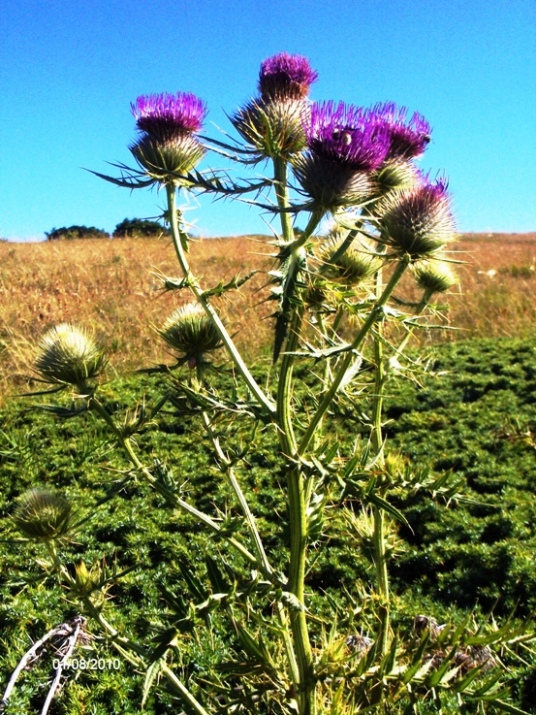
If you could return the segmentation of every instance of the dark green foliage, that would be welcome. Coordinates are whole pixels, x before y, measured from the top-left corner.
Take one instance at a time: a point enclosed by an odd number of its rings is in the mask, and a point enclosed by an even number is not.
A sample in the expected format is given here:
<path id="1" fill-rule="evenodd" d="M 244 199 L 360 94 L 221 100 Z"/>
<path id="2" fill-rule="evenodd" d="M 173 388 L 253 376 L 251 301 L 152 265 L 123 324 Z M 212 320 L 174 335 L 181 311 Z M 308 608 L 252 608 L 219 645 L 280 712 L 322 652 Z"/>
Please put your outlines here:
<path id="1" fill-rule="evenodd" d="M 441 379 L 427 378 L 421 386 L 403 385 L 392 397 L 387 407 L 387 417 L 392 420 L 385 429 L 390 442 L 399 446 L 414 463 L 425 463 L 437 471 L 450 471 L 464 478 L 466 500 L 447 509 L 424 503 L 421 496 L 403 506 L 411 527 L 403 531 L 409 548 L 395 565 L 395 575 L 403 583 L 417 585 L 436 600 L 467 608 L 478 602 L 482 608 L 504 615 L 513 612 L 524 617 L 533 613 L 536 606 L 536 571 L 532 555 L 536 547 L 536 503 L 533 496 L 536 479 L 535 451 L 536 447 L 536 375 L 534 369 L 535 349 L 531 343 L 510 341 L 482 341 L 456 344 L 443 348 L 432 362 L 432 372 L 441 373 Z"/>
<path id="2" fill-rule="evenodd" d="M 99 238 L 109 239 L 110 235 L 106 231 L 93 227 L 73 225 L 69 227 L 54 228 L 49 232 L 44 232 L 48 240 L 68 240 L 90 238 L 88 239 Z"/>
<path id="3" fill-rule="evenodd" d="M 76 520 L 86 520 L 73 538 L 61 548 L 61 559 L 72 573 L 81 560 L 90 566 L 124 573 L 110 589 L 102 611 L 120 632 L 153 645 L 155 658 L 174 637 L 180 645 L 173 656 L 186 680 L 195 672 L 212 679 L 216 663 L 233 660 L 233 647 L 252 648 L 255 636 L 242 631 L 231 632 L 211 597 L 248 581 L 243 562 L 220 541 L 206 538 L 204 527 L 193 518 L 170 508 L 166 501 L 133 475 L 123 455 L 114 447 L 104 426 L 90 413 L 63 422 L 18 402 L 4 409 L 0 437 L 0 559 L 3 567 L 0 579 L 0 680 L 4 685 L 23 653 L 50 628 L 77 614 L 80 605 L 64 594 L 33 560 L 47 556 L 39 545 L 20 544 L 10 519 L 17 497 L 31 486 L 45 485 L 64 492 L 73 504 Z M 445 506 L 422 494 L 395 502 L 410 525 L 399 525 L 393 572 L 395 624 L 407 631 L 415 614 L 431 613 L 441 622 L 460 623 L 470 610 L 481 623 L 491 611 L 500 622 L 511 615 L 529 625 L 536 607 L 536 506 L 533 494 L 536 484 L 536 350 L 530 342 L 484 341 L 445 346 L 431 354 L 428 373 L 420 374 L 418 384 L 409 381 L 394 385 L 386 405 L 388 447 L 402 451 L 416 469 L 429 465 L 438 473 L 449 471 L 463 479 L 465 500 Z M 135 436 L 143 461 L 163 481 L 180 486 L 181 497 L 234 526 L 240 512 L 204 438 L 198 416 L 169 406 Z M 270 426 L 254 430 L 244 415 L 232 421 L 222 416 L 216 426 L 237 458 L 239 476 L 251 500 L 272 561 L 276 566 L 287 546 L 286 507 L 278 486 L 284 472 L 275 432 Z M 308 573 L 311 613 L 320 619 L 330 613 L 332 601 L 348 612 L 359 605 L 357 621 L 364 632 L 370 615 L 365 594 L 373 581 L 371 562 L 354 549 L 354 542 L 336 530 L 326 535 Z M 121 669 L 82 673 L 69 679 L 54 707 L 58 715 L 139 713 L 144 677 L 121 658 Z M 121 424 L 123 412 L 144 400 L 149 409 L 170 386 L 166 376 L 155 374 L 115 382 L 103 388 L 103 403 Z M 529 712 L 536 707 L 536 688 L 530 653 L 525 653 L 526 666 L 520 665 L 507 651 L 501 655 L 511 669 L 516 704 Z M 7 712 L 37 711 L 49 671 L 45 663 L 25 674 Z M 171 694 L 158 692 L 158 697 L 149 695 L 147 713 L 175 713 L 181 708 Z M 117 654 L 108 640 L 92 640 L 84 657 L 114 658 Z M 354 440 L 354 425 L 341 420 L 332 436 L 343 448 L 347 433 Z M 223 373 L 211 373 L 210 378 L 221 394 L 231 395 L 231 380 Z M 192 594 L 209 605 L 194 614 L 188 607 Z M 297 381 L 303 391 L 311 373 L 305 368 Z M 354 633 L 354 616 L 338 625 Z M 211 624 L 210 643 L 201 622 Z M 90 618 L 89 631 L 99 632 Z"/>
<path id="4" fill-rule="evenodd" d="M 137 237 L 159 237 L 169 232 L 157 221 L 146 219 L 137 219 L 139 218 L 129 219 L 125 218 L 123 221 L 117 224 L 112 234 L 114 238 Z"/>

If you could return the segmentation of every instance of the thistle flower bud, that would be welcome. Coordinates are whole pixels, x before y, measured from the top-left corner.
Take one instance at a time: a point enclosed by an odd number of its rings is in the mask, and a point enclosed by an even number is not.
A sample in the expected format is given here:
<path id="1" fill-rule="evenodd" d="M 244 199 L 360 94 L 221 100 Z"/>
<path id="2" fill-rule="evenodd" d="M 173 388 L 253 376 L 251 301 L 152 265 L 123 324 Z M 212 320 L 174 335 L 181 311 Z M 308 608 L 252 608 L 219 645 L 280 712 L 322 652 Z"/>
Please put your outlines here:
<path id="1" fill-rule="evenodd" d="M 302 297 L 305 304 L 311 310 L 317 312 L 329 310 L 327 303 L 330 296 L 330 290 L 329 285 L 320 275 L 313 273 L 305 274 L 305 286 L 303 290 Z"/>
<path id="2" fill-rule="evenodd" d="M 386 157 L 390 144 L 390 135 L 388 130 L 377 122 L 367 110 L 340 102 L 336 105 L 331 101 L 313 104 L 304 126 L 309 148 L 317 155 L 358 171 L 370 171 L 379 167 Z"/>
<path id="3" fill-rule="evenodd" d="M 446 181 L 439 180 L 435 184 L 426 183 L 411 190 L 400 194 L 387 201 L 380 219 L 381 240 L 402 255 L 409 255 L 413 261 L 431 256 L 448 242 L 454 240 L 456 236 L 453 218 L 450 209 Z"/>
<path id="4" fill-rule="evenodd" d="M 338 248 L 341 246 L 342 240 L 340 236 L 335 235 L 324 244 L 321 248 L 319 257 L 348 284 L 356 285 L 366 280 L 375 274 L 382 267 L 382 259 L 375 254 L 375 248 L 370 244 L 357 244 L 353 243 L 337 258 L 333 261 L 331 257 L 336 254 Z"/>
<path id="5" fill-rule="evenodd" d="M 374 193 L 380 198 L 388 197 L 393 192 L 399 192 L 414 188 L 418 181 L 420 176 L 418 169 L 411 162 L 389 161 L 382 165 L 372 176 L 372 180 L 374 184 Z"/>
<path id="6" fill-rule="evenodd" d="M 366 173 L 345 166 L 311 153 L 308 153 L 298 157 L 293 166 L 294 173 L 305 194 L 312 199 L 316 209 L 333 212 L 342 207 L 355 206 L 365 202 L 372 189 L 372 185 Z"/>
<path id="7" fill-rule="evenodd" d="M 303 99 L 308 96 L 310 85 L 317 79 L 318 75 L 311 67 L 308 60 L 304 57 L 297 55 L 291 55 L 287 53 L 280 53 L 265 60 L 261 65 L 259 77 L 259 90 L 263 100 L 294 99 Z"/>
<path id="8" fill-rule="evenodd" d="M 57 492 L 44 487 L 30 489 L 19 498 L 13 517 L 14 524 L 22 534 L 29 539 L 44 541 L 57 539 L 65 535 L 69 529 L 72 510 L 71 504 L 64 496 Z"/>
<path id="9" fill-rule="evenodd" d="M 446 262 L 438 260 L 419 261 L 415 266 L 414 272 L 417 284 L 422 289 L 429 295 L 436 293 L 445 292 L 454 286 L 457 282 L 457 276 Z"/>
<path id="10" fill-rule="evenodd" d="M 174 311 L 171 315 L 157 331 L 169 346 L 183 354 L 185 360 L 191 368 L 204 363 L 205 353 L 215 350 L 221 346 L 220 336 L 214 324 L 199 304 L 190 303 Z"/>
<path id="11" fill-rule="evenodd" d="M 195 137 L 186 135 L 181 137 L 168 139 L 156 139 L 149 135 L 145 135 L 130 147 L 130 151 L 149 176 L 156 181 L 176 183 L 181 183 L 181 177 L 193 169 L 201 160 L 205 154 L 205 149 Z"/>
<path id="12" fill-rule="evenodd" d="M 159 95 L 140 96 L 131 106 L 137 127 L 142 133 L 141 138 L 131 146 L 130 150 L 138 162 L 155 181 L 177 183 L 181 182 L 180 176 L 192 170 L 204 156 L 205 152 L 204 148 L 194 134 L 200 130 L 206 114 L 206 107 L 202 100 L 190 93 L 179 93 L 175 95 L 164 93 Z"/>
<path id="13" fill-rule="evenodd" d="M 106 579 L 101 564 L 97 561 L 88 569 L 84 561 L 82 559 L 75 567 L 74 575 L 75 579 L 73 586 L 76 593 L 83 596 L 90 594 L 101 587 Z"/>
<path id="14" fill-rule="evenodd" d="M 302 124 L 303 116 L 308 111 L 302 100 L 289 98 L 272 101 L 261 98 L 252 100 L 246 106 L 235 113 L 231 120 L 236 129 L 246 141 L 256 149 L 262 157 L 289 157 L 303 150 L 306 145 L 305 135 Z"/>
<path id="15" fill-rule="evenodd" d="M 311 83 L 317 79 L 317 73 L 312 70 L 307 59 L 301 56 L 282 53 L 265 60 L 261 65 L 259 80 L 260 97 L 252 100 L 243 108 L 237 111 L 231 120 L 236 129 L 247 142 L 258 150 L 260 157 L 279 157 L 288 158 L 302 151 L 306 144 L 305 135 L 302 124 L 304 116 L 309 109 L 306 100 Z"/>
<path id="16" fill-rule="evenodd" d="M 84 385 L 87 380 L 96 377 L 102 372 L 107 360 L 102 350 L 88 333 L 81 329 L 67 323 L 63 323 L 49 330 L 41 340 L 39 352 L 34 363 L 34 368 L 45 381 L 57 384 Z"/>

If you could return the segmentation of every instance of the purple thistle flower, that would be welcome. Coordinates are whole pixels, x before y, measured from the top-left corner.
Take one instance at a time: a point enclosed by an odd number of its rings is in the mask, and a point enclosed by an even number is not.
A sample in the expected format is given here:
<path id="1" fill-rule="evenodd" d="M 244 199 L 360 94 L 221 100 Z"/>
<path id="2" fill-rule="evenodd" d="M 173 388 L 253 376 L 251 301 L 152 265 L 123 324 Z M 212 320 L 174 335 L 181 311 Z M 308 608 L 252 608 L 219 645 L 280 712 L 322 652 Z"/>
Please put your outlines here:
<path id="1" fill-rule="evenodd" d="M 204 102 L 193 94 L 179 92 L 175 95 L 168 93 L 139 96 L 131 106 L 132 112 L 137 121 L 137 128 L 153 138 L 160 140 L 168 140 L 191 134 L 200 130 L 207 111 Z"/>
<path id="2" fill-rule="evenodd" d="M 427 120 L 419 112 L 414 112 L 408 121 L 407 116 L 408 110 L 404 107 L 397 107 L 395 103 L 388 102 L 384 104 L 377 104 L 371 109 L 371 114 L 379 124 L 383 124 L 388 128 L 391 135 L 391 144 L 387 159 L 394 159 L 398 158 L 409 159 L 422 155 L 430 141 L 431 127 Z"/>
<path id="3" fill-rule="evenodd" d="M 259 90 L 263 99 L 302 99 L 307 97 L 311 84 L 317 79 L 318 75 L 311 67 L 308 60 L 303 56 L 280 53 L 264 60 L 261 65 L 259 77 Z"/>
<path id="4" fill-rule="evenodd" d="M 358 171 L 371 171 L 378 168 L 387 157 L 391 144 L 390 132 L 385 123 L 377 121 L 376 117 L 370 111 L 340 102 L 337 106 L 332 101 L 312 104 L 310 115 L 303 124 L 310 151 L 319 156 Z"/>

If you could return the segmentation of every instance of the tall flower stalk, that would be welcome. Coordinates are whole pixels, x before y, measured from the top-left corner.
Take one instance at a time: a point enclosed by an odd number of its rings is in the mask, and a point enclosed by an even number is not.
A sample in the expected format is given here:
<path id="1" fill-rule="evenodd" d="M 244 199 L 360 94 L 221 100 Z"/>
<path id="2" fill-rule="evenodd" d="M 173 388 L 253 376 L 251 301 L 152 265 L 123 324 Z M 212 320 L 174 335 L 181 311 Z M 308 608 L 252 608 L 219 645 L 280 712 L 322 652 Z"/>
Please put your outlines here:
<path id="1" fill-rule="evenodd" d="M 139 134 L 130 148 L 138 168 L 110 181 L 133 189 L 154 185 L 166 193 L 166 219 L 182 278 L 167 285 L 190 294 L 155 331 L 175 354 L 178 377 L 151 410 L 120 423 L 100 399 L 98 382 L 106 362 L 103 351 L 85 331 L 63 323 L 44 337 L 34 365 L 40 379 L 77 397 L 77 407 L 55 409 L 57 416 L 74 417 L 87 411 L 103 421 L 136 475 L 144 479 L 172 509 L 181 509 L 228 549 L 241 564 L 235 572 L 222 555 L 222 570 L 212 574 L 222 592 L 207 591 L 188 573 L 193 599 L 172 627 L 188 622 L 194 629 L 216 609 L 230 624 L 229 658 L 194 693 L 172 668 L 173 638 L 161 650 L 157 666 L 188 709 L 199 714 L 273 712 L 282 715 L 390 713 L 399 701 L 405 712 L 414 712 L 418 698 L 437 704 L 439 691 L 448 693 L 456 676 L 455 645 L 439 669 L 426 660 L 426 641 L 400 644 L 394 636 L 390 603 L 388 517 L 400 515 L 390 500 L 391 490 L 405 485 L 439 494 L 442 488 L 432 477 L 399 480 L 389 472 L 383 425 L 389 359 L 401 360 L 411 334 L 434 294 L 449 289 L 456 280 L 441 259 L 455 232 L 446 180 L 429 181 L 413 164 L 429 144 L 431 127 L 425 118 L 389 102 L 366 108 L 340 102 L 311 103 L 308 92 L 318 76 L 304 57 L 280 53 L 262 62 L 256 96 L 230 117 L 241 140 L 232 144 L 200 137 L 207 110 L 203 101 L 190 93 L 139 96 L 131 107 Z M 213 288 L 204 286 L 189 264 L 189 240 L 177 198 L 193 191 L 235 198 L 261 186 L 272 191 L 270 208 L 278 223 L 274 270 L 269 273 L 270 299 L 275 299 L 272 363 L 265 387 L 252 375 L 213 299 L 241 285 L 237 278 Z M 355 520 L 355 504 L 372 517 L 371 537 L 374 578 L 370 587 L 373 619 L 355 624 L 360 634 L 335 633 L 340 613 L 332 603 L 332 624 L 312 614 L 307 581 L 312 543 L 324 548 L 326 516 L 335 512 Z M 179 492 L 158 459 L 150 468 L 141 457 L 134 437 L 169 403 L 200 421 L 215 463 L 228 484 L 233 504 L 216 505 L 214 514 L 198 508 Z M 248 452 L 257 448 L 252 439 L 242 453 L 224 444 L 234 419 L 277 433 L 282 474 L 276 476 L 287 508 L 288 548 L 273 548 L 255 511 L 246 478 Z M 41 509 L 37 529 L 32 509 L 20 507 L 15 517 L 20 529 L 43 538 L 54 552 L 54 565 L 72 592 L 79 594 L 89 614 L 140 669 L 146 666 L 145 651 L 134 640 L 119 634 L 90 597 L 89 576 L 79 567 L 76 579 L 61 564 L 55 539 L 64 535 L 69 514 L 44 508 L 52 498 L 28 500 Z M 232 183 L 224 173 L 197 170 L 212 146 L 223 149 L 242 166 L 271 163 L 271 181 Z M 406 274 L 414 275 L 423 298 L 405 314 L 392 303 Z M 212 384 L 213 362 L 222 352 L 233 368 L 236 383 L 227 395 Z M 334 432 L 344 415 L 350 414 L 357 438 L 350 449 Z M 336 226 L 336 240 L 323 234 L 327 220 Z M 475 675 L 460 684 L 457 697 L 470 687 Z M 239 523 L 226 516 L 236 508 L 241 515 Z M 306 222 L 304 231 L 296 230 L 298 216 Z M 223 573 L 233 581 L 226 593 Z M 349 610 L 360 615 L 364 609 L 354 604 Z M 306 369 L 307 379 L 300 378 L 298 367 Z"/>

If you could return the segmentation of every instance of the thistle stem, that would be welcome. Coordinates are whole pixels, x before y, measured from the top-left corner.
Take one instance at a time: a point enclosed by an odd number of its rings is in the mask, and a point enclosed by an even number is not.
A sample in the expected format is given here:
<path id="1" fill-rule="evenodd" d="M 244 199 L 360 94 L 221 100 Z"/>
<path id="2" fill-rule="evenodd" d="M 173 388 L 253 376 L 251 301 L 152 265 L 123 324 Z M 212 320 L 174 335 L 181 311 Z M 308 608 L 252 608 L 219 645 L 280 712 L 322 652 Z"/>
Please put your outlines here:
<path id="1" fill-rule="evenodd" d="M 341 359 L 341 364 L 328 390 L 322 399 L 313 417 L 298 446 L 298 454 L 303 455 L 315 433 L 317 427 L 323 416 L 331 404 L 347 370 L 350 366 L 354 356 L 354 351 L 358 350 L 367 335 L 375 323 L 382 317 L 383 309 L 393 292 L 409 263 L 409 257 L 403 257 L 396 267 L 380 298 L 376 300 L 375 304 L 354 340 L 350 345 L 347 354 Z"/>
<path id="2" fill-rule="evenodd" d="M 274 181 L 276 198 L 280 212 L 280 217 L 282 232 L 284 238 L 286 242 L 291 242 L 294 236 L 290 213 L 287 210 L 290 203 L 287 178 L 287 161 L 281 157 L 276 157 L 273 159 L 274 171 Z"/>
<path id="3" fill-rule="evenodd" d="M 373 511 L 374 524 L 373 543 L 377 585 L 380 598 L 378 610 L 379 616 L 378 652 L 381 659 L 387 654 L 389 642 L 390 600 L 389 582 L 385 535 L 385 516 L 383 510 L 374 504 Z M 382 420 L 384 396 L 385 372 L 385 367 L 383 351 L 383 319 L 377 323 L 373 332 L 373 340 L 375 371 L 375 382 L 372 406 L 372 421 L 371 442 L 376 466 L 383 467 L 384 463 Z M 377 299 L 381 299 L 382 279 L 382 268 L 376 272 L 375 281 Z"/>
<path id="4" fill-rule="evenodd" d="M 315 715 L 315 677 L 314 664 L 306 617 L 304 599 L 307 552 L 307 502 L 304 476 L 298 463 L 288 461 L 287 468 L 288 505 L 290 528 L 289 590 L 299 605 L 290 609 L 289 615 L 295 650 L 297 673 L 296 694 L 300 715 Z M 284 353 L 282 357 L 279 375 L 277 397 L 277 414 L 281 451 L 290 461 L 296 455 L 296 441 L 292 419 L 292 378 L 295 358 L 293 354 L 298 344 L 303 321 L 304 307 L 299 303 L 293 304 L 293 295 L 285 295 L 282 310 L 290 312 L 290 325 Z M 289 204 L 286 160 L 274 158 L 274 174 L 277 200 L 280 211 L 282 233 L 290 253 L 289 264 L 287 270 L 287 284 L 294 290 L 297 277 L 305 258 L 304 245 L 319 223 L 322 214 L 316 213 L 312 214 L 305 231 L 298 239 L 294 240 L 292 227 L 287 209 Z"/>
<path id="5" fill-rule="evenodd" d="M 144 466 L 137 456 L 129 439 L 122 434 L 115 424 L 113 419 L 97 398 L 91 397 L 89 404 L 90 408 L 98 413 L 110 427 L 115 435 L 118 443 L 121 447 L 136 470 L 140 472 L 156 491 L 169 503 L 187 513 L 208 526 L 212 531 L 221 536 L 245 559 L 259 568 L 268 579 L 273 578 L 273 570 L 266 572 L 263 564 L 258 561 L 257 557 L 253 554 L 234 537 L 221 535 L 221 526 L 210 517 L 176 495 L 163 484 L 157 480 L 148 468 Z"/>
<path id="6" fill-rule="evenodd" d="M 227 474 L 228 481 L 236 496 L 246 519 L 249 528 L 252 535 L 256 553 L 259 560 L 263 567 L 263 570 L 267 573 L 273 574 L 273 570 L 268 560 L 260 534 L 258 530 L 255 518 L 250 508 L 231 463 L 221 447 L 218 437 L 214 431 L 209 417 L 206 412 L 203 412 L 203 421 L 208 434 L 213 444 L 218 459 Z"/>
<path id="7" fill-rule="evenodd" d="M 252 393 L 261 405 L 265 408 L 269 415 L 274 416 L 277 408 L 260 387 L 251 374 L 243 360 L 232 339 L 228 333 L 219 316 L 205 296 L 203 291 L 197 280 L 191 272 L 183 244 L 187 239 L 186 235 L 180 228 L 176 203 L 176 190 L 174 185 L 166 184 L 169 219 L 174 247 L 181 269 L 190 289 L 211 320 L 218 331 L 220 337 L 236 367 Z"/>

